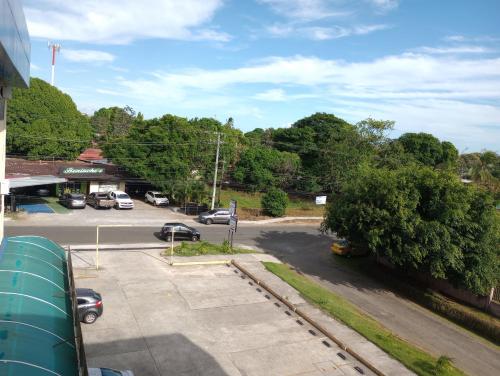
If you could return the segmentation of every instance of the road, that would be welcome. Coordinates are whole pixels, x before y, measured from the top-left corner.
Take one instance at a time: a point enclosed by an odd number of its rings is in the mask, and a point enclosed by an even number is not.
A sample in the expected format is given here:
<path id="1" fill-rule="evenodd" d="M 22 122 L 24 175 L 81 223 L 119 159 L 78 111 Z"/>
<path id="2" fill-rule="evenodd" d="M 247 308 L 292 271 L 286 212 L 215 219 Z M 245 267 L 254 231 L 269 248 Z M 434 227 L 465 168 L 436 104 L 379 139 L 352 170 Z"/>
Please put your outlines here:
<path id="1" fill-rule="evenodd" d="M 316 226 L 298 225 L 241 225 L 233 242 L 259 248 L 300 270 L 324 286 L 331 289 L 352 302 L 399 336 L 423 348 L 437 356 L 442 355 L 450 356 L 458 366 L 471 375 L 497 375 L 500 368 L 500 350 L 440 317 L 421 307 L 393 294 L 375 281 L 337 263 L 328 250 L 332 240 L 330 236 L 320 234 Z M 95 242 L 95 227 L 25 227 L 6 225 L 6 235 L 38 235 L 45 236 L 62 244 L 91 244 Z M 103 229 L 100 238 L 102 243 L 136 243 L 159 242 L 155 234 L 160 229 L 156 227 L 136 227 L 132 228 L 111 228 Z M 227 226 L 214 225 L 210 226 L 196 226 L 200 231 L 204 240 L 215 242 L 221 242 L 227 234 Z"/>

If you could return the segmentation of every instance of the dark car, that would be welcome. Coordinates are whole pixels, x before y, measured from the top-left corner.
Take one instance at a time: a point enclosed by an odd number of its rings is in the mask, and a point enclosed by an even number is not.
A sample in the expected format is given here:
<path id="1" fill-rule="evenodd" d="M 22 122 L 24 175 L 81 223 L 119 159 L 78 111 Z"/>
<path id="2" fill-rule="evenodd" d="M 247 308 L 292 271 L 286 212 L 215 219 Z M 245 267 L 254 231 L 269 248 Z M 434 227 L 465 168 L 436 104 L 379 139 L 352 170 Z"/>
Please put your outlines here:
<path id="1" fill-rule="evenodd" d="M 77 288 L 76 292 L 78 308 L 78 315 L 79 321 L 89 324 L 93 323 L 102 315 L 103 311 L 103 307 L 102 298 L 100 294 L 91 289 L 87 288 Z"/>
<path id="2" fill-rule="evenodd" d="M 60 196 L 59 199 L 60 204 L 66 206 L 67 208 L 71 208 L 75 209 L 78 208 L 85 208 L 86 204 L 86 200 L 84 195 L 79 193 L 65 193 Z"/>
<path id="3" fill-rule="evenodd" d="M 174 234 L 174 240 L 189 240 L 196 241 L 200 240 L 200 234 L 197 230 L 182 223 L 165 223 L 161 230 L 160 235 L 161 238 L 167 241 L 172 241 L 172 229 Z"/>
<path id="4" fill-rule="evenodd" d="M 88 195 L 88 196 L 86 200 L 88 205 L 92 206 L 97 209 L 101 208 L 105 208 L 109 209 L 113 207 L 115 205 L 115 201 L 109 198 L 109 196 L 105 193 L 97 192 L 93 192 Z"/>

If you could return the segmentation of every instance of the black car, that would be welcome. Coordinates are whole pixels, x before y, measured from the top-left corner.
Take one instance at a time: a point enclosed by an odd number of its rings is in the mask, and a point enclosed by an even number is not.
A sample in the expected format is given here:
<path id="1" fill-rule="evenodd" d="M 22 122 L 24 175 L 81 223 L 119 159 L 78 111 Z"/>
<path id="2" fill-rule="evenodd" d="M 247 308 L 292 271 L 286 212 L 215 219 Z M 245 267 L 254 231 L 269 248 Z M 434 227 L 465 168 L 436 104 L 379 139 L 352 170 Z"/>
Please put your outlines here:
<path id="1" fill-rule="evenodd" d="M 79 321 L 89 324 L 93 323 L 102 315 L 103 311 L 103 307 L 102 298 L 100 294 L 91 289 L 87 288 L 77 288 L 76 292 L 78 307 L 78 315 Z"/>
<path id="2" fill-rule="evenodd" d="M 182 223 L 165 223 L 161 230 L 160 235 L 161 238 L 167 241 L 172 241 L 172 229 L 174 234 L 174 240 L 189 240 L 196 241 L 200 240 L 200 235 L 199 231 Z"/>
<path id="3" fill-rule="evenodd" d="M 62 195 L 61 195 L 59 199 L 59 203 L 62 205 L 66 206 L 68 208 L 79 208 L 84 209 L 86 206 L 86 200 L 84 195 L 80 193 L 66 193 Z"/>

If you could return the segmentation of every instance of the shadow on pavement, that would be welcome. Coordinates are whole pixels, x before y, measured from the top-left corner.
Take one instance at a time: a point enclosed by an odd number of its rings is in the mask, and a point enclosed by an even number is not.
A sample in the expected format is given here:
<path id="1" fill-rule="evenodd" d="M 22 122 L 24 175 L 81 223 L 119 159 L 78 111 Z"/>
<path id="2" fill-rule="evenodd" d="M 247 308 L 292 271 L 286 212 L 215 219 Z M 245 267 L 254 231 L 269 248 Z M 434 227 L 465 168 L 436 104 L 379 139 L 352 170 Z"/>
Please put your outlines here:
<path id="1" fill-rule="evenodd" d="M 173 334 L 123 339 L 107 339 L 101 342 L 85 344 L 85 349 L 88 367 L 107 367 L 122 370 L 132 370 L 135 375 L 153 376 L 166 375 L 195 375 L 228 376 L 215 358 L 182 334 L 174 333 Z"/>
<path id="2" fill-rule="evenodd" d="M 317 229 L 316 234 L 311 232 L 271 231 L 262 231 L 260 235 L 255 240 L 257 247 L 264 249 L 268 253 L 276 257 L 281 261 L 290 265 L 300 272 L 306 274 L 317 277 L 321 280 L 337 285 L 345 285 L 359 290 L 388 291 L 385 287 L 373 280 L 342 264 L 337 257 L 331 254 L 330 247 L 336 238 L 331 235 L 323 234 Z"/>

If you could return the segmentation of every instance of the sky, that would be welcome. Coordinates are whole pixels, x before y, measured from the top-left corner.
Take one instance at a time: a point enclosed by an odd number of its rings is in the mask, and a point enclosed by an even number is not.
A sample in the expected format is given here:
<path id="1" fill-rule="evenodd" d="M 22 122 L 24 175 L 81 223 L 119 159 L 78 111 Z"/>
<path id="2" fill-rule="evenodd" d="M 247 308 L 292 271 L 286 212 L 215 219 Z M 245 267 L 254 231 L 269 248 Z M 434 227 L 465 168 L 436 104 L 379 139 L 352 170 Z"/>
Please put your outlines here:
<path id="1" fill-rule="evenodd" d="M 168 113 L 185 117 L 214 117 L 223 122 L 231 116 L 237 128 L 247 132 L 255 128 L 285 127 L 316 112 L 332 113 L 352 123 L 371 118 L 396 121 L 393 138 L 407 132 L 426 132 L 453 143 L 463 152 L 500 149 L 500 0 L 254 0 L 78 0 L 24 0 L 23 4 L 32 43 L 31 75 L 50 82 L 51 55 L 47 47 L 48 40 L 62 45 L 57 57 L 55 86 L 72 96 L 80 111 L 90 114 L 102 107 L 129 105 L 149 119 Z"/>

